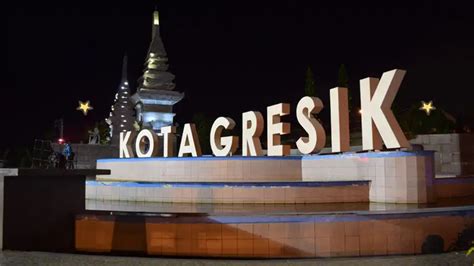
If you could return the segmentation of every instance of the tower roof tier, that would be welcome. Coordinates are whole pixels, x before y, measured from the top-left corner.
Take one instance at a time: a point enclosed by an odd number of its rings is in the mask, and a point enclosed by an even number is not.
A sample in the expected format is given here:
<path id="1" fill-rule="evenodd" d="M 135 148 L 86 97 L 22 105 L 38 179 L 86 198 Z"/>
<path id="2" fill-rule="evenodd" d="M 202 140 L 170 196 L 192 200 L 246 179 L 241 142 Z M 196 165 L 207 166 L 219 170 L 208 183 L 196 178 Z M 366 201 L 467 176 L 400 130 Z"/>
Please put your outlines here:
<path id="1" fill-rule="evenodd" d="M 173 81 L 175 77 L 172 73 L 168 72 L 159 71 L 151 69 L 147 69 L 140 80 L 144 88 L 162 90 L 173 90 L 175 87 L 175 83 L 174 85 Z"/>
<path id="2" fill-rule="evenodd" d="M 131 98 L 132 102 L 136 104 L 140 102 L 145 105 L 173 105 L 180 101 L 184 97 L 184 93 L 177 92 L 175 91 L 140 88 L 138 93 L 134 94 Z"/>

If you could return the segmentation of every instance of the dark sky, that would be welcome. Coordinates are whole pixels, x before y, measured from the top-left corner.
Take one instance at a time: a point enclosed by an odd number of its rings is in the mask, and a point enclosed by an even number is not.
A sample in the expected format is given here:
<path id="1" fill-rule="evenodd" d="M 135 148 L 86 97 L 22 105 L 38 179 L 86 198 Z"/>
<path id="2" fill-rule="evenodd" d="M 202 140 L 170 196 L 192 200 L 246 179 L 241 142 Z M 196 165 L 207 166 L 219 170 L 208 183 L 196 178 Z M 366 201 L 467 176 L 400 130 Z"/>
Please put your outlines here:
<path id="1" fill-rule="evenodd" d="M 304 95 L 304 75 L 308 64 L 314 70 L 318 94 L 326 105 L 324 116 L 329 113 L 329 89 L 336 85 L 338 68 L 342 62 L 347 66 L 353 95 L 358 95 L 359 88 L 358 81 L 368 76 L 379 77 L 384 72 L 398 67 L 408 71 L 396 100 L 398 106 L 407 106 L 420 100 L 434 100 L 435 105 L 455 115 L 474 115 L 471 95 L 474 72 L 474 32 L 473 7 L 454 1 L 373 1 L 312 1 L 305 4 L 300 1 L 275 1 L 265 4 L 237 1 L 220 1 L 216 4 L 208 4 L 201 1 L 128 1 L 124 3 L 86 5 L 78 1 L 68 6 L 39 2 L 23 2 L 7 8 L 7 68 L 0 83 L 3 101 L 0 111 L 3 138 L 0 146 L 30 144 L 52 128 L 55 119 L 64 117 L 66 138 L 77 142 L 88 126 L 107 117 L 120 80 L 122 55 L 129 54 L 129 81 L 134 92 L 141 73 L 151 35 L 152 13 L 156 5 L 160 12 L 161 35 L 169 57 L 170 71 L 176 75 L 177 90 L 186 93 L 185 99 L 175 107 L 177 122 L 188 122 L 194 113 L 203 112 L 213 118 L 227 114 L 239 122 L 241 112 L 252 110 L 265 111 L 266 106 L 283 101 L 292 103 L 293 113 L 297 100 Z M 76 110 L 77 100 L 90 100 L 95 109 L 86 117 Z"/>

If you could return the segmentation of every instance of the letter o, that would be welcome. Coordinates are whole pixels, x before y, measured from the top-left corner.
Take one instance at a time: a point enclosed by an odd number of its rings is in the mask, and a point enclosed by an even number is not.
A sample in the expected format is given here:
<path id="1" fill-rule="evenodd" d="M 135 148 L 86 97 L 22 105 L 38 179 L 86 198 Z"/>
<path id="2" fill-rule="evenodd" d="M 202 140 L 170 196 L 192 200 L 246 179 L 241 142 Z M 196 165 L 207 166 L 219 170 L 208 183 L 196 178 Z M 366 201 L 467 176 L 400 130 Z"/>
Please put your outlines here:
<path id="1" fill-rule="evenodd" d="M 136 138 L 135 145 L 135 152 L 137 157 L 144 158 L 149 157 L 156 156 L 158 152 L 158 138 L 157 136 L 152 130 L 148 129 L 142 129 L 144 130 L 140 131 Z M 144 139 L 148 139 L 149 147 L 148 149 L 145 153 L 145 144 Z"/>

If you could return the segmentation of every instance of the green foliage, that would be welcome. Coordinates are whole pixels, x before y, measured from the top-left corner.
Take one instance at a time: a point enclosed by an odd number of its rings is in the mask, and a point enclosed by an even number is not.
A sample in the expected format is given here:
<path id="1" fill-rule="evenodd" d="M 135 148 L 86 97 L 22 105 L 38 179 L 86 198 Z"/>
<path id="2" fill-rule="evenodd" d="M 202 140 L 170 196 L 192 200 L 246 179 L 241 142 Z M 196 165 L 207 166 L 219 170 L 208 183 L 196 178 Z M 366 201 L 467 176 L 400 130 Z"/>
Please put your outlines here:
<path id="1" fill-rule="evenodd" d="M 348 74 L 344 63 L 339 66 L 338 75 L 337 86 L 340 87 L 350 88 L 349 87 L 349 79 Z M 357 112 L 351 112 L 352 111 L 353 111 L 353 107 L 351 91 L 349 88 L 348 93 L 348 103 L 349 111 L 352 113 L 353 113 L 358 116 L 359 115 Z M 351 118 L 351 120 L 355 120 L 353 119 Z"/>
<path id="2" fill-rule="evenodd" d="M 466 254 L 466 256 L 467 256 L 471 255 L 474 251 L 474 246 L 471 246 L 468 250 Z M 474 244 L 474 241 L 471 243 Z"/>
<path id="3" fill-rule="evenodd" d="M 465 228 L 460 232 L 459 232 L 457 237 L 455 241 L 448 247 L 448 251 L 462 251 L 467 250 L 466 255 L 466 256 L 470 256 L 474 251 L 474 224 L 472 223 L 465 225 Z"/>
<path id="4" fill-rule="evenodd" d="M 199 142 L 201 146 L 202 152 L 204 154 L 211 154 L 212 152 L 210 146 L 210 131 L 212 126 L 213 120 L 209 117 L 208 117 L 203 113 L 197 113 L 193 115 L 192 120 L 195 123 L 197 132 L 199 138 Z"/>
<path id="5" fill-rule="evenodd" d="M 349 86 L 349 80 L 346 68 L 344 64 L 341 64 L 339 68 L 338 75 L 338 79 L 337 83 L 339 87 L 344 87 L 348 88 Z"/>
<path id="6" fill-rule="evenodd" d="M 420 110 L 419 111 L 420 103 L 414 104 L 404 111 L 398 112 L 394 112 L 401 127 L 405 133 L 409 138 L 413 137 L 418 134 L 438 134 L 451 133 L 455 128 L 455 122 L 450 120 L 445 112 L 440 108 L 432 111 L 430 115 L 427 115 L 424 111 Z"/>
<path id="7" fill-rule="evenodd" d="M 304 85 L 305 96 L 312 96 L 312 97 L 316 96 L 316 89 L 315 82 L 312 70 L 311 70 L 310 66 L 307 67 L 305 78 L 305 87 Z"/>
<path id="8" fill-rule="evenodd" d="M 103 120 L 101 122 L 97 123 L 96 124 L 99 130 L 100 142 L 100 144 L 109 144 L 110 142 L 110 129 L 108 124 Z"/>
<path id="9" fill-rule="evenodd" d="M 93 132 L 96 126 L 99 130 L 100 144 L 110 144 L 110 129 L 108 124 L 104 121 L 96 122 L 93 128 L 89 128 L 89 129 L 84 131 L 83 138 L 81 139 L 85 139 L 85 143 L 88 143 L 91 132 Z"/>

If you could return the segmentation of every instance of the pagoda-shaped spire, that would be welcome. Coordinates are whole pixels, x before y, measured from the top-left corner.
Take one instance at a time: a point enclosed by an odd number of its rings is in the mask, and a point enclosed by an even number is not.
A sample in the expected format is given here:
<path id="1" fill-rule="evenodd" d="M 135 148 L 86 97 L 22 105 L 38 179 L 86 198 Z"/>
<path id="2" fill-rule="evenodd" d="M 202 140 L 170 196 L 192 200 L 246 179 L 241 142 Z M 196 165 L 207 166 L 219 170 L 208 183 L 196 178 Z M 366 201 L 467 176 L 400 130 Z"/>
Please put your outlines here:
<path id="1" fill-rule="evenodd" d="M 145 64 L 145 68 L 144 73 L 140 80 L 140 82 L 144 88 L 155 89 L 172 90 L 176 87 L 173 81 L 175 77 L 172 73 L 168 72 L 167 56 L 160 34 L 159 20 L 158 11 L 154 11 L 153 15 L 152 38 L 149 48 Z"/>
<path id="2" fill-rule="evenodd" d="M 138 80 L 139 86 L 136 93 L 132 96 L 132 100 L 135 106 L 137 117 L 137 121 L 144 127 L 148 127 L 158 131 L 161 127 L 173 124 L 174 113 L 172 113 L 172 107 L 184 97 L 183 93 L 174 91 L 175 85 L 173 81 L 175 77 L 172 73 L 168 72 L 168 59 L 160 34 L 160 24 L 158 11 L 153 11 L 152 37 L 146 58 L 144 72 L 141 78 Z"/>
<path id="3" fill-rule="evenodd" d="M 127 76 L 128 68 L 128 56 L 125 54 L 123 58 L 122 67 L 122 71 L 121 82 L 124 83 L 126 82 L 128 86 L 128 79 L 127 81 L 128 74 Z"/>
<path id="4" fill-rule="evenodd" d="M 155 10 L 153 14 L 152 38 L 148 52 L 148 54 L 153 53 L 158 56 L 165 57 L 167 56 L 162 40 L 161 41 L 159 22 L 159 15 L 158 11 Z"/>
<path id="5" fill-rule="evenodd" d="M 114 103 L 111 108 L 110 116 L 106 120 L 109 125 L 110 129 L 111 143 L 113 145 L 119 145 L 119 136 L 120 132 L 130 131 L 133 129 L 134 117 L 133 104 L 130 98 L 131 98 L 128 80 L 127 79 L 127 55 L 125 55 L 123 59 L 122 70 L 122 75 L 121 80 L 118 91 L 115 97 Z"/>

